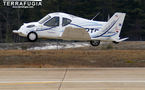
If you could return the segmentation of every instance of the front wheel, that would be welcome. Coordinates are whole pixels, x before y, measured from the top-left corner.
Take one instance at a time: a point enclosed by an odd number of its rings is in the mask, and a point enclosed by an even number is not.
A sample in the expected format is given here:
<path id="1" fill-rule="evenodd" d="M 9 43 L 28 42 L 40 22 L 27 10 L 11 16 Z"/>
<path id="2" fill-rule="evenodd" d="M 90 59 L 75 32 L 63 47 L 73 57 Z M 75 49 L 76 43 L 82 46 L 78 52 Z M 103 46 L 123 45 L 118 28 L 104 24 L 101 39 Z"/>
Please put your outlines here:
<path id="1" fill-rule="evenodd" d="M 99 46 L 100 45 L 100 41 L 98 40 L 92 40 L 94 41 L 90 41 L 90 44 L 93 46 Z"/>
<path id="2" fill-rule="evenodd" d="M 28 32 L 27 39 L 31 42 L 32 42 L 36 41 L 38 37 L 36 32 L 30 32 L 29 34 Z"/>

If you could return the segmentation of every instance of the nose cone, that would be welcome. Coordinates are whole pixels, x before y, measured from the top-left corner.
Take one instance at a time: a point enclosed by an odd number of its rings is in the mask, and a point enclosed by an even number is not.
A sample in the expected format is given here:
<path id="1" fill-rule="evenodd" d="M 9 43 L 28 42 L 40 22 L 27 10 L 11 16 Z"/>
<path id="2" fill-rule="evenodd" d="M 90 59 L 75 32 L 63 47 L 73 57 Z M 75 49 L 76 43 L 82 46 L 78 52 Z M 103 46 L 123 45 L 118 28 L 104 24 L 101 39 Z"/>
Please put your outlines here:
<path id="1" fill-rule="evenodd" d="M 13 30 L 13 33 L 18 34 L 21 36 L 25 36 L 25 25 L 23 25 L 17 30 Z"/>
<path id="2" fill-rule="evenodd" d="M 13 33 L 16 33 L 20 35 L 21 36 L 26 36 L 26 26 L 24 25 L 22 25 L 18 31 L 14 30 Z"/>
<path id="3" fill-rule="evenodd" d="M 20 34 L 18 35 L 22 36 L 26 37 L 30 31 L 35 31 L 37 27 L 38 25 L 39 27 L 39 23 L 37 22 L 32 22 L 28 23 L 25 23 L 20 27 L 18 31 L 17 30 L 13 30 L 13 33 Z"/>
<path id="4" fill-rule="evenodd" d="M 19 31 L 15 30 L 13 30 L 13 33 L 19 34 Z"/>

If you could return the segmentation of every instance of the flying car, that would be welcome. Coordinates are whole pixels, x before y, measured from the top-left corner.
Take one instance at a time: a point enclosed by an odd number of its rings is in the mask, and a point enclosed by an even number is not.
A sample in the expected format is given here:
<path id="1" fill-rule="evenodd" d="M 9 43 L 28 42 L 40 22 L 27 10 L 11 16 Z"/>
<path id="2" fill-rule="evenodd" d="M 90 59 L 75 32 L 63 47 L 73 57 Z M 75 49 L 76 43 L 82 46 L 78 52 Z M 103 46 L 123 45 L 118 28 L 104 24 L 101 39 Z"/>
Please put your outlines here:
<path id="1" fill-rule="evenodd" d="M 21 36 L 26 37 L 27 37 L 29 41 L 33 42 L 37 40 L 38 38 L 57 39 L 67 40 L 84 41 L 89 41 L 92 46 L 97 46 L 99 45 L 101 41 L 109 41 L 114 43 L 117 44 L 129 38 L 126 38 L 120 39 L 120 34 L 126 14 L 124 13 L 116 12 L 107 22 L 101 21 L 96 21 L 83 18 L 79 17 L 70 14 L 59 12 L 55 12 L 57 13 L 51 13 L 47 15 L 43 18 L 37 22 L 24 23 L 20 28 L 19 30 L 13 30 L 13 33 L 15 33 Z"/>

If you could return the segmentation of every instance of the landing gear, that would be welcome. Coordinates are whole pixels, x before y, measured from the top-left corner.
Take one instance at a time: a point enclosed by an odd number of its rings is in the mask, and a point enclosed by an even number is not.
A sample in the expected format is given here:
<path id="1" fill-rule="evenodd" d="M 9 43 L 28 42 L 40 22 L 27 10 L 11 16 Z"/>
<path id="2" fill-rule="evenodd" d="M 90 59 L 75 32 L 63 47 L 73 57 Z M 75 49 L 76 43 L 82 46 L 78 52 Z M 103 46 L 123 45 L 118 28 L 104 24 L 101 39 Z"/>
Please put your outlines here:
<path id="1" fill-rule="evenodd" d="M 36 32 L 30 32 L 29 34 L 28 32 L 27 38 L 30 42 L 34 42 L 35 41 L 38 39 L 38 36 Z"/>
<path id="2" fill-rule="evenodd" d="M 119 44 L 119 42 L 113 41 L 114 44 Z"/>
<path id="3" fill-rule="evenodd" d="M 92 40 L 94 41 L 90 41 L 90 44 L 93 46 L 99 46 L 100 45 L 100 41 L 98 40 Z"/>

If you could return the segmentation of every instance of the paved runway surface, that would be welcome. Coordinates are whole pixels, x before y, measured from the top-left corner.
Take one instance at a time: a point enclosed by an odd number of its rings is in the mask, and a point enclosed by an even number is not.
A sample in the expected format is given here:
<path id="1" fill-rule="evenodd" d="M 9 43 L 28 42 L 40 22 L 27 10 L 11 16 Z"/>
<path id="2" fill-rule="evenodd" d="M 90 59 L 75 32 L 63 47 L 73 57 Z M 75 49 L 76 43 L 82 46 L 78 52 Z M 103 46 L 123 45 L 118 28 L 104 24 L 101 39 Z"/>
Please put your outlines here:
<path id="1" fill-rule="evenodd" d="M 11 69 L 3 68 L 4 69 L 0 69 L 0 90 L 145 90 L 145 68 L 105 68 L 87 69 L 45 69 L 47 68 L 40 69 L 20 68 L 14 69 L 16 68 Z"/>

